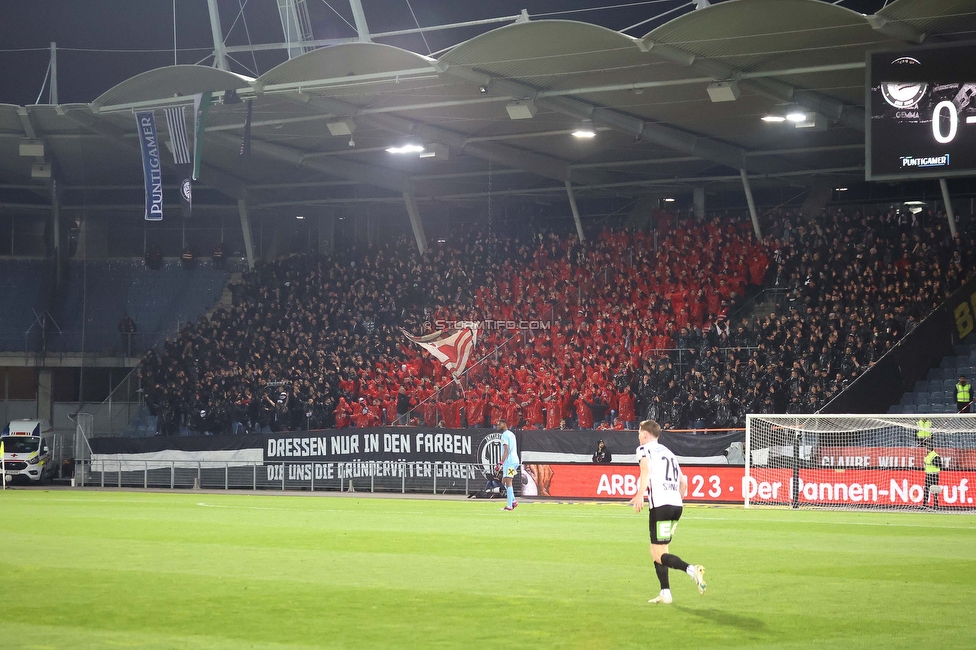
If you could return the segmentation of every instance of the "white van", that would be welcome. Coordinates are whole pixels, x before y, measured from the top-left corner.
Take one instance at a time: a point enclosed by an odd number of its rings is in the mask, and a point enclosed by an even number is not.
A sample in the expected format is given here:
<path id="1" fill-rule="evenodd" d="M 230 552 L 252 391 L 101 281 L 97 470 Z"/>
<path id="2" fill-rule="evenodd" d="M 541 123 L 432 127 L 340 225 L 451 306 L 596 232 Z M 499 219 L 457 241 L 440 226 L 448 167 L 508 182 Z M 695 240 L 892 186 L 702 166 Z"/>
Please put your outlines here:
<path id="1" fill-rule="evenodd" d="M 7 484 L 19 479 L 41 484 L 55 476 L 57 470 L 52 461 L 51 447 L 48 441 L 54 434 L 54 430 L 46 420 L 13 420 L 0 436 L 4 448 L 2 469 L 4 473 L 3 479 Z"/>

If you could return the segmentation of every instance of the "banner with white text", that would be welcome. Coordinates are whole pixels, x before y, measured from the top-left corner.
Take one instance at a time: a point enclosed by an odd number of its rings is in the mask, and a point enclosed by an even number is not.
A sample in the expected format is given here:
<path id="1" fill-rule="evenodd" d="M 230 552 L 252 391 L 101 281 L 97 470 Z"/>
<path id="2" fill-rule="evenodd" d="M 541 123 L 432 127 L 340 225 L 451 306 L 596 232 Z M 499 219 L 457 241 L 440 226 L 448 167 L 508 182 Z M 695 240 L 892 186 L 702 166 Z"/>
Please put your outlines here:
<path id="1" fill-rule="evenodd" d="M 840 470 L 800 469 L 799 474 L 799 504 L 824 506 L 869 505 L 904 507 L 921 505 L 924 493 L 925 473 L 919 470 Z M 560 499 L 629 499 L 636 494 L 640 471 L 637 465 L 615 465 L 540 463 L 523 464 L 523 495 L 527 497 L 544 497 Z M 743 467 L 685 466 L 681 469 L 688 478 L 687 503 L 726 503 L 743 504 L 747 493 L 750 503 L 790 505 L 793 501 L 793 471 L 789 469 L 767 469 L 746 479 Z M 939 483 L 943 488 L 939 502 L 945 508 L 964 509 L 976 508 L 972 485 L 976 484 L 976 471 L 941 471 Z"/>
<path id="2" fill-rule="evenodd" d="M 144 173 L 145 195 L 145 220 L 152 221 L 161 221 L 163 217 L 163 211 L 162 170 L 157 133 L 153 111 L 136 112 L 136 118 Z"/>

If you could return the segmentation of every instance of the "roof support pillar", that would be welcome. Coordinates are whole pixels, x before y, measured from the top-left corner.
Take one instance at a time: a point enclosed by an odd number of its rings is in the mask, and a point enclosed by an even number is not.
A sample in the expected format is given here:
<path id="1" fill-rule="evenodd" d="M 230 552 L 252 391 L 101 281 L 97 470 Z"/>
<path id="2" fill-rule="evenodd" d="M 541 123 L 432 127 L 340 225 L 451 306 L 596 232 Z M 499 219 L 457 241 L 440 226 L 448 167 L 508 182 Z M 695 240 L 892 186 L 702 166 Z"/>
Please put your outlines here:
<path id="1" fill-rule="evenodd" d="M 54 283 L 56 288 L 60 288 L 63 275 L 62 271 L 66 262 L 66 252 L 61 245 L 61 184 L 56 176 L 52 176 L 50 185 L 53 245 L 52 249 L 56 272 L 56 275 Z"/>
<path id="2" fill-rule="evenodd" d="M 706 206 L 705 187 L 700 185 L 693 186 L 693 206 L 695 219 L 700 222 L 705 216 Z"/>
<path id="3" fill-rule="evenodd" d="M 407 188 L 403 192 L 403 196 L 413 232 L 421 255 L 426 255 L 428 250 L 427 240 L 425 235 L 417 202 L 412 184 L 408 184 Z"/>
<path id="4" fill-rule="evenodd" d="M 371 38 L 368 26 L 362 6 L 361 0 L 350 0 L 350 5 L 353 15 L 356 28 L 358 35 L 358 40 L 362 42 L 370 42 Z"/>
<path id="5" fill-rule="evenodd" d="M 955 239 L 957 235 L 957 231 L 954 212 L 951 202 L 946 180 L 943 177 L 939 182 L 943 198 L 951 236 Z"/>
<path id="6" fill-rule="evenodd" d="M 740 169 L 740 173 L 747 202 L 755 234 L 758 240 L 762 239 L 761 229 L 750 184 L 747 173 L 745 169 Z"/>
<path id="7" fill-rule="evenodd" d="M 585 238 L 580 216 L 573 191 L 571 182 L 567 180 L 565 184 L 569 201 L 575 224 L 579 240 L 581 242 L 585 241 Z"/>
<path id="8" fill-rule="evenodd" d="M 246 258 L 249 270 L 254 270 L 254 256 L 252 232 L 248 209 L 246 199 L 238 199 L 238 207 L 245 247 Z"/>
<path id="9" fill-rule="evenodd" d="M 49 96 L 49 103 L 53 105 L 58 105 L 59 103 L 58 97 L 57 60 L 57 53 L 56 42 L 50 42 L 50 73 Z"/>
<path id="10" fill-rule="evenodd" d="M 208 0 L 208 4 L 212 35 L 214 46 L 214 62 L 216 67 L 222 70 L 229 70 L 223 35 L 218 11 L 217 0 Z"/>

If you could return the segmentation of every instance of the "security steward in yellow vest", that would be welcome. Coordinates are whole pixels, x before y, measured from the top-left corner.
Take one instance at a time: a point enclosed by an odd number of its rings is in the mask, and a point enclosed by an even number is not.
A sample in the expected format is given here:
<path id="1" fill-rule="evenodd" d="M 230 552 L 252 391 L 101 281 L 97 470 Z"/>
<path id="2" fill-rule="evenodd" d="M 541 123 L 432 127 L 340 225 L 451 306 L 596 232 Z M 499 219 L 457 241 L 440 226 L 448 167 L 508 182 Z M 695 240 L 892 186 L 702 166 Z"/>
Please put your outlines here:
<path id="1" fill-rule="evenodd" d="M 930 440 L 932 435 L 931 428 L 933 423 L 928 418 L 922 417 L 917 422 L 916 443 L 920 446 L 922 446 L 926 440 Z"/>
<path id="2" fill-rule="evenodd" d="M 955 387 L 956 391 L 957 413 L 968 413 L 970 409 L 972 389 L 972 385 L 967 381 L 965 375 L 961 375 Z"/>
<path id="3" fill-rule="evenodd" d="M 939 485 L 939 475 L 943 465 L 942 459 L 934 449 L 931 439 L 928 439 L 923 443 L 927 453 L 924 459 L 925 483 L 923 495 L 923 507 L 928 505 L 930 491 L 932 492 L 933 502 L 933 507 L 939 508 L 938 495 L 939 490 L 932 490 L 932 487 Z"/>

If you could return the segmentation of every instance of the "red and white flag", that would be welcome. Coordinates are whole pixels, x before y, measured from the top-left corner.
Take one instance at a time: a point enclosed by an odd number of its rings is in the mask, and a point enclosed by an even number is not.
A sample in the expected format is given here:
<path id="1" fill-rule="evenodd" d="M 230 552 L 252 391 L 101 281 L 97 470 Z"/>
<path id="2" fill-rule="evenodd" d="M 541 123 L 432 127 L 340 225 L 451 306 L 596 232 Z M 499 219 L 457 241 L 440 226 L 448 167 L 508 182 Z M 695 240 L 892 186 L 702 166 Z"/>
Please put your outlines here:
<path id="1" fill-rule="evenodd" d="M 415 343 L 441 362 L 452 374 L 455 380 L 459 380 L 467 365 L 472 351 L 477 343 L 479 324 L 474 322 L 458 322 L 456 328 L 441 331 L 418 337 L 413 336 L 405 330 L 401 329 L 403 333 L 411 342 Z"/>

